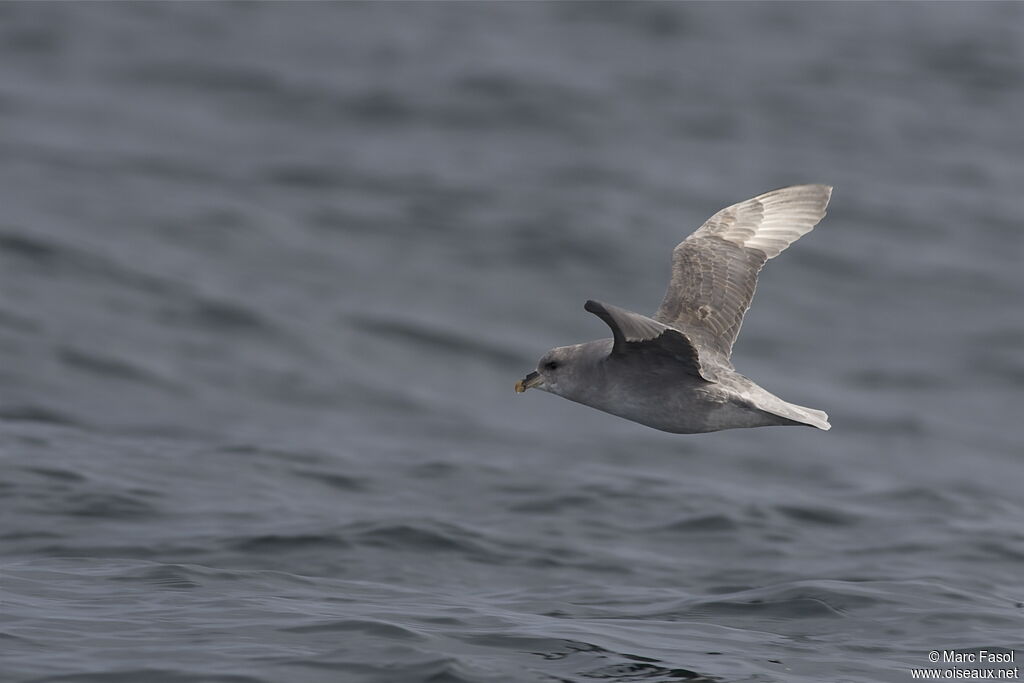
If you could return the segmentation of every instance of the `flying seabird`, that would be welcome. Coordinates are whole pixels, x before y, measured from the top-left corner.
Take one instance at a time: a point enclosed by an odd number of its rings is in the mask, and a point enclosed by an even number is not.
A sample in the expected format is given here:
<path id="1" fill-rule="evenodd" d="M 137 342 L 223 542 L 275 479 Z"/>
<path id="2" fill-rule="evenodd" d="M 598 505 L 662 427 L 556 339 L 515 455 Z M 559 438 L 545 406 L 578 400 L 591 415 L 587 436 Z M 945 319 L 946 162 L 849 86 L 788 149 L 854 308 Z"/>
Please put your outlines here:
<path id="1" fill-rule="evenodd" d="M 514 385 L 518 393 L 533 387 L 669 433 L 693 433 L 773 425 L 804 425 L 829 430 L 827 413 L 785 402 L 735 371 L 730 360 L 732 348 L 755 290 L 758 274 L 764 264 L 812 229 L 823 218 L 833 188 L 825 185 L 799 185 L 774 190 L 719 211 L 673 250 L 671 281 L 659 310 L 651 317 L 589 299 L 583 309 L 600 317 L 611 329 L 612 338 L 550 349 L 540 360 L 536 369 Z"/>

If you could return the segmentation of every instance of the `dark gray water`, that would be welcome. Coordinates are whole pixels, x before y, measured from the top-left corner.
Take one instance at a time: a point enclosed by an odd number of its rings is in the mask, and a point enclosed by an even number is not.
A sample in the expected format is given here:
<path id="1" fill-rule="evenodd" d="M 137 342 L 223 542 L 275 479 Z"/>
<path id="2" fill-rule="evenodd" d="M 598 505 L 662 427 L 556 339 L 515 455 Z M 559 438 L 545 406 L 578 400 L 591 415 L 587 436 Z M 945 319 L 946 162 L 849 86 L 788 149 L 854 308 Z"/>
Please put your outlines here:
<path id="1" fill-rule="evenodd" d="M 1024 4 L 11 4 L 0 6 L 0 673 L 4 681 L 468 682 L 547 681 L 906 681 L 932 650 L 1013 650 L 1024 659 L 1024 412 L 1024 267 Z M 829 218 L 767 268 L 733 356 L 738 369 L 785 399 L 830 412 L 832 432 L 777 427 L 687 437 L 664 434 L 535 391 L 516 397 L 511 387 L 548 347 L 606 336 L 604 325 L 581 309 L 588 297 L 648 313 L 661 301 L 671 247 L 719 208 L 775 187 L 808 181 L 836 185 Z"/>

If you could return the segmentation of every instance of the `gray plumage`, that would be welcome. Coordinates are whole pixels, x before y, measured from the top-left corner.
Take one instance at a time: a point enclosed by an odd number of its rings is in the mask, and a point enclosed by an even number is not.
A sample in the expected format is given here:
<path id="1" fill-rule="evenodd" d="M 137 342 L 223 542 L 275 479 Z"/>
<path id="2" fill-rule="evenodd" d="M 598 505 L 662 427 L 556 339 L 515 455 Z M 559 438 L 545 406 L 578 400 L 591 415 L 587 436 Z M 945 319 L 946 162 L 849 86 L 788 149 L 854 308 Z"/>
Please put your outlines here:
<path id="1" fill-rule="evenodd" d="M 692 433 L 771 425 L 809 425 L 825 430 L 830 428 L 825 412 L 791 404 L 778 398 L 732 369 L 731 351 L 756 287 L 757 277 L 764 264 L 812 229 L 824 216 L 832 188 L 824 185 L 802 185 L 775 190 L 719 211 L 673 250 L 671 281 L 659 309 L 652 318 L 596 301 L 587 301 L 584 309 L 600 317 L 611 329 L 613 338 L 553 349 L 540 360 L 536 370 L 515 385 L 518 392 L 534 387 L 660 430 L 677 433 Z"/>

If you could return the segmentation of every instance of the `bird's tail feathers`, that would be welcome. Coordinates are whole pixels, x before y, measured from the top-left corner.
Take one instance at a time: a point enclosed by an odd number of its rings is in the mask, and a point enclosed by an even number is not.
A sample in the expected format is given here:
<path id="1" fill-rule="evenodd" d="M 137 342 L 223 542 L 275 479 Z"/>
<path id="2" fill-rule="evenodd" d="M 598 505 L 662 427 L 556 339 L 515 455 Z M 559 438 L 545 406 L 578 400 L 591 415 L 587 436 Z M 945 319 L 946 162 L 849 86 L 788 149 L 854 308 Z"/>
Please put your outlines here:
<path id="1" fill-rule="evenodd" d="M 815 427 L 825 431 L 829 430 L 832 427 L 828 421 L 828 416 L 826 412 L 786 402 L 782 402 L 783 406 L 774 406 L 767 411 L 797 423 Z"/>

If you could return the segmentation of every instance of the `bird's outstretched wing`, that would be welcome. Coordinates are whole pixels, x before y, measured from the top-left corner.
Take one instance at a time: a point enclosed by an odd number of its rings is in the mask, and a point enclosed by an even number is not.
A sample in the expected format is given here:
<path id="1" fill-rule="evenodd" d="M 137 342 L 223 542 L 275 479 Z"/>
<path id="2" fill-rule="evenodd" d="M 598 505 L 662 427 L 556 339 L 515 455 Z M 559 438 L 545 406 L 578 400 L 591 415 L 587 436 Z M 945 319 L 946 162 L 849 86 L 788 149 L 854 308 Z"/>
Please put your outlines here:
<path id="1" fill-rule="evenodd" d="M 824 216 L 832 188 L 825 185 L 801 185 L 777 189 L 719 211 L 674 249 L 671 282 L 653 321 L 680 329 L 703 354 L 714 354 L 727 364 L 734 343 L 755 290 L 759 271 L 767 260 L 775 257 L 801 236 L 810 231 Z"/>
<path id="2" fill-rule="evenodd" d="M 693 376 L 709 381 L 714 381 L 713 368 L 702 366 L 697 352 L 690 340 L 683 332 L 643 315 L 617 307 L 592 300 L 585 302 L 585 310 L 598 316 L 610 327 L 613 335 L 612 355 L 637 354 L 655 354 L 665 357 L 670 357 Z"/>

